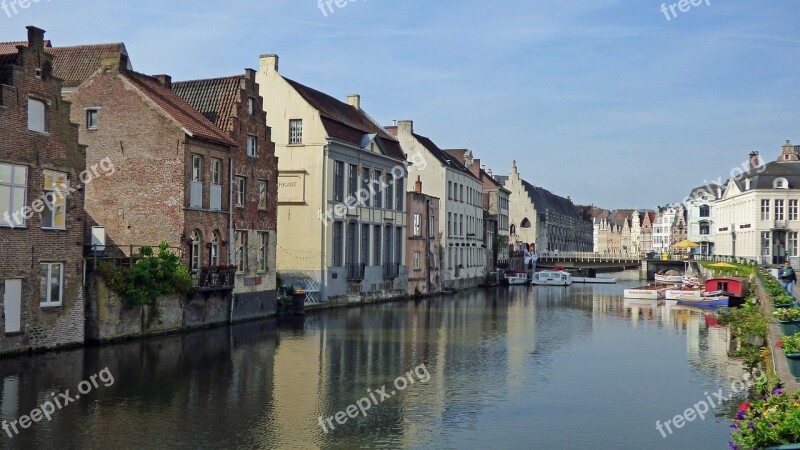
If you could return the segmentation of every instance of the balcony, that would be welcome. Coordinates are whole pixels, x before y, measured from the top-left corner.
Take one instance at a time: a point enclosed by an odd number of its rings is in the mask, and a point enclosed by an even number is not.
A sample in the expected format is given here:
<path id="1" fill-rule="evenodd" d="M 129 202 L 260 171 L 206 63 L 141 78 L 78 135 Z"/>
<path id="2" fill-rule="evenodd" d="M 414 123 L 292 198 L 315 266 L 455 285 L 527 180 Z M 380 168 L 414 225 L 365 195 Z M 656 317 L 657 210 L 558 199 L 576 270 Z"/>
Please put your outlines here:
<path id="1" fill-rule="evenodd" d="M 225 266 L 220 268 L 212 267 L 204 267 L 198 272 L 194 274 L 194 291 L 212 291 L 233 290 L 235 282 L 236 267 L 232 268 Z"/>
<path id="2" fill-rule="evenodd" d="M 364 278 L 365 268 L 365 264 L 361 263 L 349 263 L 346 265 L 347 275 L 347 281 L 362 281 Z"/>
<path id="3" fill-rule="evenodd" d="M 399 273 L 399 263 L 387 263 L 383 265 L 383 279 L 394 279 L 398 277 Z"/>
<path id="4" fill-rule="evenodd" d="M 787 230 L 789 229 L 788 224 L 786 220 L 777 220 L 777 218 L 774 222 L 774 226 L 771 228 L 774 230 Z"/>

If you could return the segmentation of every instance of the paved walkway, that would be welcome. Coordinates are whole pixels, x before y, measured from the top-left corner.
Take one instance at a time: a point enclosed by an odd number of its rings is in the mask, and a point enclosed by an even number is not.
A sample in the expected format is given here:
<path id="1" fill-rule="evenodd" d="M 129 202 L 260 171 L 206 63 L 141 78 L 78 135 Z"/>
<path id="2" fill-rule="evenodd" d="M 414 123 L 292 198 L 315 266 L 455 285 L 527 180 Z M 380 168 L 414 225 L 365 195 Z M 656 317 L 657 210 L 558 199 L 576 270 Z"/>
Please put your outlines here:
<path id="1" fill-rule="evenodd" d="M 772 308 L 770 304 L 764 301 L 766 293 L 759 279 L 756 280 L 758 298 L 762 300 L 761 303 L 762 312 L 768 319 L 769 323 L 767 337 L 768 345 L 771 351 L 775 371 L 783 383 L 787 392 L 795 392 L 800 391 L 800 385 L 792 374 L 790 373 L 787 360 L 782 350 L 775 347 L 777 343 L 783 336 L 780 326 L 772 317 Z M 794 294 L 797 299 L 800 293 L 796 290 Z"/>

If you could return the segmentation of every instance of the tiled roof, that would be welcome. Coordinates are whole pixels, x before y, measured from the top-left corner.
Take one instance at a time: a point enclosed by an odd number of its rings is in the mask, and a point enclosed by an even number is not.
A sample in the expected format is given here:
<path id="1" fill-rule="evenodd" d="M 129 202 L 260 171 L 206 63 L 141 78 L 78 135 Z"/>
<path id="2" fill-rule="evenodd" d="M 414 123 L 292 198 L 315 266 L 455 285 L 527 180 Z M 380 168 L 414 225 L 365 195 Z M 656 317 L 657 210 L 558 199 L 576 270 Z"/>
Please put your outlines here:
<path id="1" fill-rule="evenodd" d="M 317 110 L 322 118 L 323 125 L 330 137 L 360 146 L 363 134 L 376 134 L 382 146 L 390 157 L 405 161 L 406 157 L 398 141 L 364 112 L 327 94 L 301 84 L 288 78 L 284 78 L 311 106 Z"/>
<path id="2" fill-rule="evenodd" d="M 155 78 L 132 71 L 123 71 L 122 74 L 143 93 L 163 109 L 186 129 L 195 136 L 232 146 L 238 145 L 215 125 L 194 109 L 171 90 L 166 88 Z"/>
<path id="3" fill-rule="evenodd" d="M 100 66 L 103 56 L 110 53 L 123 53 L 127 58 L 128 54 L 123 43 L 86 45 L 67 47 L 55 47 L 46 51 L 55 57 L 53 63 L 53 74 L 58 77 L 64 80 L 64 87 L 76 87 L 91 76 Z M 128 60 L 128 69 L 131 70 L 130 60 Z"/>
<path id="4" fill-rule="evenodd" d="M 466 174 L 477 179 L 458 159 L 450 155 L 439 147 L 430 139 L 424 136 L 414 133 L 412 134 L 414 138 L 434 156 L 439 162 L 445 166 Z M 386 130 L 390 133 L 397 134 L 397 126 L 386 127 Z"/>
<path id="5" fill-rule="evenodd" d="M 567 199 L 554 194 L 546 189 L 535 186 L 524 180 L 521 180 L 525 189 L 533 202 L 537 210 L 542 213 L 548 210 L 557 212 L 571 218 L 581 219 L 581 217 L 577 212 L 572 202 Z"/>
<path id="6" fill-rule="evenodd" d="M 172 82 L 172 90 L 188 104 L 210 121 L 216 124 L 218 128 L 226 131 L 229 127 L 229 117 L 240 97 L 242 75 L 222 78 L 176 82 Z"/>
<path id="7" fill-rule="evenodd" d="M 13 53 L 16 54 L 17 52 L 17 46 L 27 46 L 29 42 L 25 41 L 16 41 L 12 42 L 0 42 L 0 55 Z M 43 45 L 47 48 L 52 46 L 50 40 L 45 40 Z"/>

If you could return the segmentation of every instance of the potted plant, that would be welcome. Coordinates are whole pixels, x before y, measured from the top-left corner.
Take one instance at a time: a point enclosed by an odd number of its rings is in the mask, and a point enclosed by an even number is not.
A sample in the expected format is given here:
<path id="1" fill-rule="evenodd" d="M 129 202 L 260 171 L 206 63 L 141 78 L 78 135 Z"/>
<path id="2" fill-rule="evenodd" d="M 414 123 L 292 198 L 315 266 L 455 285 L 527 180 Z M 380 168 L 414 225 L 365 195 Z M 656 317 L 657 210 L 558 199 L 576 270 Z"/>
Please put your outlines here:
<path id="1" fill-rule="evenodd" d="M 782 387 L 779 383 L 771 392 L 763 396 L 759 401 L 741 404 L 732 426 L 731 439 L 729 445 L 731 449 L 768 449 L 772 450 L 785 449 L 800 449 L 800 429 L 797 425 L 800 421 L 800 393 L 788 394 L 783 392 Z"/>
<path id="2" fill-rule="evenodd" d="M 782 349 L 786 356 L 790 372 L 796 378 L 800 379 L 800 333 L 797 333 L 790 336 L 783 337 L 776 345 L 776 347 Z"/>
<path id="3" fill-rule="evenodd" d="M 773 313 L 774 318 L 779 321 L 783 334 L 789 336 L 800 333 L 800 307 L 794 306 L 796 307 L 776 309 Z"/>
<path id="4" fill-rule="evenodd" d="M 773 308 L 791 308 L 794 303 L 794 298 L 784 293 L 783 294 L 773 297 Z"/>

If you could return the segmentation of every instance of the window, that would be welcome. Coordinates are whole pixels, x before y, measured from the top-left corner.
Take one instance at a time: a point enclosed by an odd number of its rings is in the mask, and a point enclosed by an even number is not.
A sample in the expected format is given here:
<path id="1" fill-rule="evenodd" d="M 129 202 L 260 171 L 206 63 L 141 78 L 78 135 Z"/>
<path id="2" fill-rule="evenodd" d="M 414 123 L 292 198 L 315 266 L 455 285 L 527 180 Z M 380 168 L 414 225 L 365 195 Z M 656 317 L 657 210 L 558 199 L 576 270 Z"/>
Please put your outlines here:
<path id="1" fill-rule="evenodd" d="M 770 232 L 762 232 L 761 235 L 762 255 L 770 255 Z"/>
<path id="2" fill-rule="evenodd" d="M 393 209 L 394 199 L 394 184 L 395 180 L 392 174 L 387 171 L 385 175 L 386 189 L 386 206 L 385 204 L 386 209 Z"/>
<path id="3" fill-rule="evenodd" d="M 384 251 L 384 263 L 387 264 L 393 262 L 393 257 L 392 253 L 393 247 L 393 227 L 390 225 L 386 225 L 384 232 L 384 242 L 385 246 Z"/>
<path id="4" fill-rule="evenodd" d="M 40 100 L 29 98 L 28 101 L 28 129 L 32 131 L 41 132 L 47 132 L 46 111 L 46 103 Z"/>
<path id="5" fill-rule="evenodd" d="M 235 231 L 235 261 L 237 272 L 241 273 L 247 271 L 248 265 L 248 261 L 247 242 L 248 238 L 247 231 Z"/>
<path id="6" fill-rule="evenodd" d="M 236 177 L 236 185 L 237 189 L 236 198 L 236 207 L 245 207 L 246 191 L 246 178 L 242 177 Z"/>
<path id="7" fill-rule="evenodd" d="M 361 224 L 361 257 L 360 262 L 365 265 L 368 265 L 369 261 L 370 226 L 367 224 Z"/>
<path id="8" fill-rule="evenodd" d="M 710 206 L 708 205 L 701 205 L 699 209 L 699 216 L 705 218 L 710 217 Z"/>
<path id="9" fill-rule="evenodd" d="M 433 214 L 432 213 L 431 215 L 429 211 L 429 222 L 428 221 L 429 228 L 428 233 L 428 237 L 433 238 L 437 235 L 436 234 L 434 230 L 435 226 Z"/>
<path id="10" fill-rule="evenodd" d="M 790 232 L 789 235 L 789 255 L 793 257 L 797 257 L 798 255 L 798 232 Z"/>
<path id="11" fill-rule="evenodd" d="M 403 211 L 404 200 L 405 194 L 404 181 L 403 177 L 396 180 L 396 211 Z"/>
<path id="12" fill-rule="evenodd" d="M 381 265 L 381 225 L 374 225 L 373 242 L 373 265 L 377 266 Z"/>
<path id="13" fill-rule="evenodd" d="M 463 203 L 464 201 L 464 185 L 459 185 L 459 192 L 460 190 L 459 197 L 459 201 Z"/>
<path id="14" fill-rule="evenodd" d="M 447 214 L 447 237 L 451 237 L 453 235 L 452 234 L 451 213 L 449 211 Z"/>
<path id="15" fill-rule="evenodd" d="M 248 99 L 248 114 L 252 116 L 254 114 L 255 110 L 255 102 L 253 98 L 251 97 L 249 98 Z"/>
<path id="16" fill-rule="evenodd" d="M 463 214 L 460 214 L 459 217 L 459 231 L 458 236 L 464 237 L 464 218 Z"/>
<path id="17" fill-rule="evenodd" d="M 258 140 L 257 136 L 249 135 L 247 137 L 247 155 L 251 157 L 258 157 Z"/>
<path id="18" fill-rule="evenodd" d="M 344 163 L 339 161 L 334 161 L 334 201 L 339 202 L 344 202 Z"/>
<path id="19" fill-rule="evenodd" d="M 707 223 L 701 223 L 700 226 L 700 235 L 709 235 L 710 233 L 710 225 Z"/>
<path id="20" fill-rule="evenodd" d="M 343 263 L 342 252 L 343 226 L 343 222 L 334 222 L 333 227 L 333 267 L 341 267 Z"/>
<path id="21" fill-rule="evenodd" d="M 770 200 L 761 200 L 761 220 L 765 221 L 770 219 Z"/>
<path id="22" fill-rule="evenodd" d="M 364 206 L 369 207 L 370 205 L 370 196 L 371 198 L 370 189 L 370 168 L 362 168 L 362 188 L 365 193 L 363 196 Z"/>
<path id="23" fill-rule="evenodd" d="M 302 119 L 293 119 L 289 121 L 289 144 L 302 144 Z"/>
<path id="24" fill-rule="evenodd" d="M 92 129 L 97 129 L 98 125 L 98 109 L 87 109 L 86 112 L 86 128 L 91 130 Z"/>
<path id="25" fill-rule="evenodd" d="M 798 220 L 798 200 L 789 200 L 789 215 L 788 219 L 791 220 Z"/>
<path id="26" fill-rule="evenodd" d="M 40 265 L 40 300 L 41 306 L 60 306 L 62 303 L 63 287 L 63 263 L 44 263 Z"/>
<path id="27" fill-rule="evenodd" d="M 202 241 L 201 232 L 198 230 L 194 230 L 191 235 L 190 240 L 191 238 L 190 250 L 191 252 L 190 257 L 191 271 L 194 273 L 199 272 L 201 267 L 202 253 L 201 255 L 202 247 Z"/>
<path id="28" fill-rule="evenodd" d="M 222 185 L 222 160 L 213 158 L 211 160 L 211 183 L 214 185 Z"/>
<path id="29" fill-rule="evenodd" d="M 414 214 L 413 223 L 413 232 L 415 237 L 420 237 L 421 235 L 421 214 Z"/>
<path id="30" fill-rule="evenodd" d="M 373 173 L 373 181 L 374 187 L 377 191 L 377 195 L 374 196 L 374 206 L 377 208 L 383 208 L 383 195 L 381 191 L 381 187 L 382 183 L 381 182 L 383 175 L 382 171 L 376 170 Z"/>
<path id="31" fill-rule="evenodd" d="M 450 181 L 448 181 L 447 191 L 448 199 L 453 199 L 452 192 L 452 182 Z"/>
<path id="32" fill-rule="evenodd" d="M 202 182 L 202 158 L 197 155 L 192 155 L 192 168 L 191 181 L 196 182 Z"/>
<path id="33" fill-rule="evenodd" d="M 212 239 L 210 243 L 209 250 L 209 265 L 219 265 L 220 261 L 219 252 L 219 248 L 220 236 L 218 231 L 214 231 L 212 235 Z"/>
<path id="34" fill-rule="evenodd" d="M 352 202 L 354 202 L 358 199 L 357 195 L 358 185 L 358 166 L 350 163 L 348 170 L 348 193 L 349 197 L 352 197 Z"/>
<path id="35" fill-rule="evenodd" d="M 267 271 L 267 260 L 268 238 L 268 232 L 258 232 L 259 245 L 258 258 L 258 272 L 262 273 Z"/>
<path id="36" fill-rule="evenodd" d="M 400 266 L 403 262 L 403 227 L 395 227 L 395 262 Z"/>
<path id="37" fill-rule="evenodd" d="M 65 229 L 66 196 L 68 195 L 67 179 L 67 175 L 63 173 L 51 171 L 43 171 L 44 179 L 43 192 L 45 201 L 45 205 L 42 217 L 41 228 L 48 228 Z"/>
<path id="38" fill-rule="evenodd" d="M 413 257 L 413 264 L 415 265 L 412 267 L 416 270 L 421 270 L 420 252 L 414 252 Z"/>
<path id="39" fill-rule="evenodd" d="M 784 219 L 784 200 L 780 199 L 776 199 L 775 202 L 775 220 L 778 221 L 783 221 Z"/>
<path id="40" fill-rule="evenodd" d="M 25 226 L 25 219 L 22 215 L 22 210 L 25 205 L 27 190 L 27 167 L 7 164 L 0 164 L 0 226 L 17 227 Z"/>
<path id="41" fill-rule="evenodd" d="M 266 210 L 267 208 L 268 184 L 268 181 L 260 180 L 258 182 L 259 191 L 258 204 L 258 209 L 262 210 Z"/>

